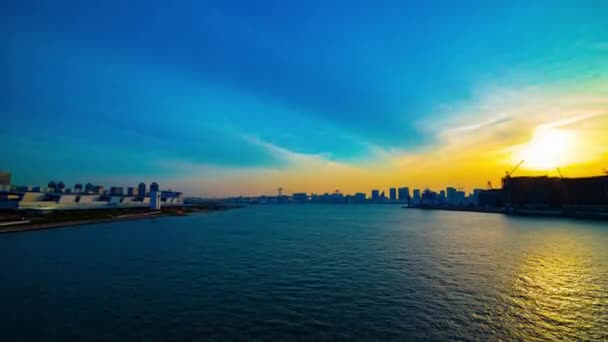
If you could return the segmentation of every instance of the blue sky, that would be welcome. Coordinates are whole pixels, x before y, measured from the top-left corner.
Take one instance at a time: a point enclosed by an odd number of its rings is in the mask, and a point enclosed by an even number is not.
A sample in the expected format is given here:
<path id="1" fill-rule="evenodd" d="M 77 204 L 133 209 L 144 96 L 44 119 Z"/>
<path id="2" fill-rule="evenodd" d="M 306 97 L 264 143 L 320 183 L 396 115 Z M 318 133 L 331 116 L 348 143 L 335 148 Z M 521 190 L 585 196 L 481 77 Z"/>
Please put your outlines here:
<path id="1" fill-rule="evenodd" d="M 2 167 L 11 170 L 19 184 L 45 183 L 49 179 L 126 182 L 156 179 L 205 192 L 211 186 L 214 194 L 236 192 L 225 183 L 257 175 L 251 182 L 270 184 L 273 177 L 306 169 L 312 175 L 319 160 L 369 174 L 379 162 L 386 165 L 387 174 L 392 160 L 442 148 L 444 130 L 486 121 L 498 125 L 511 121 L 499 108 L 488 114 L 483 105 L 488 98 L 503 97 L 501 91 L 533 88 L 533 92 L 585 92 L 587 86 L 600 89 L 605 82 L 608 45 L 608 2 L 496 2 L 440 1 L 418 2 L 394 1 L 175 1 L 17 1 L 0 5 L 0 35 L 4 46 L 0 55 L 0 110 L 4 122 L 0 129 Z M 356 184 L 374 183 L 364 175 Z M 214 184 L 198 183 L 201 178 L 216 180 Z"/>

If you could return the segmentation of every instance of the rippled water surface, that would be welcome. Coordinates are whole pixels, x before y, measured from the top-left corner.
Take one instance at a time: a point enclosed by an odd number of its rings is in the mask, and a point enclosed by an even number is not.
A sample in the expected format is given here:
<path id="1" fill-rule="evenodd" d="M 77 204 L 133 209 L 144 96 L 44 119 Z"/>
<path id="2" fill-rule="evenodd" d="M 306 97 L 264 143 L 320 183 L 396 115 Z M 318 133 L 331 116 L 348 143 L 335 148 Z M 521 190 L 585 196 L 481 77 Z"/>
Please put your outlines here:
<path id="1" fill-rule="evenodd" d="M 0 341 L 25 340 L 311 340 L 328 339 L 393 340 L 416 339 L 447 340 L 608 340 L 608 223 L 513 217 L 492 214 L 407 210 L 398 206 L 346 205 L 293 205 L 289 206 L 258 206 L 211 214 L 114 223 L 0 236 Z"/>

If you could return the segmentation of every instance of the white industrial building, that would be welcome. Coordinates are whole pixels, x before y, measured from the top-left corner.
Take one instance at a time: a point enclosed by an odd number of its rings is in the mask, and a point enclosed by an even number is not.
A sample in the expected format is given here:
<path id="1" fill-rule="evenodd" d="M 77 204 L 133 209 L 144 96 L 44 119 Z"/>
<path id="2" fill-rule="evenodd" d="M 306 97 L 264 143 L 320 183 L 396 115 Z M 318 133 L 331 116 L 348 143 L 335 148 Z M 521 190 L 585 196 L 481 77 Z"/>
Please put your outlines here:
<path id="1" fill-rule="evenodd" d="M 7 209 L 32 210 L 67 210 L 90 209 L 131 208 L 138 208 L 151 207 L 150 197 L 144 196 L 85 194 L 53 193 L 25 191 L 27 192 L 14 193 L 12 196 L 0 199 L 1 202 L 8 202 L 0 206 Z M 154 207 L 167 206 L 180 206 L 184 205 L 182 193 L 169 191 L 158 191 L 158 202 Z"/>

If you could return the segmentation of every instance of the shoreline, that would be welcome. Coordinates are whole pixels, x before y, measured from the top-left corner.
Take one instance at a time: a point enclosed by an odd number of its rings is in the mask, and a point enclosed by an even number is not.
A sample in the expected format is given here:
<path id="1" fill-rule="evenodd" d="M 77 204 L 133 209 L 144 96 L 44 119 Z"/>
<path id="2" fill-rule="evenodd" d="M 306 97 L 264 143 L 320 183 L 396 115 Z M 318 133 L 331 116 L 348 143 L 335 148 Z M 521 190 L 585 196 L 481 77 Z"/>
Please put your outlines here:
<path id="1" fill-rule="evenodd" d="M 423 206 L 403 206 L 402 208 L 410 209 L 447 211 L 470 212 L 474 212 L 496 214 L 501 214 L 507 216 L 544 217 L 573 219 L 578 220 L 585 220 L 604 221 L 608 220 L 608 212 L 604 211 L 563 210 L 530 209 L 498 208 L 463 207 L 456 207 L 436 206 L 427 205 Z"/>
<path id="2" fill-rule="evenodd" d="M 206 213 L 231 209 L 239 207 L 235 206 L 212 205 L 206 206 L 175 209 L 178 208 L 172 208 L 169 210 L 151 211 L 136 213 L 119 215 L 111 217 L 101 217 L 82 219 L 60 221 L 42 222 L 37 223 L 35 222 L 21 223 L 15 222 L 14 225 L 4 226 L 0 226 L 0 234 L 6 234 L 42 230 L 79 226 L 84 226 L 94 224 L 112 223 L 115 222 L 136 220 L 151 219 L 160 217 L 175 216 L 187 216 L 191 214 Z"/>
<path id="3" fill-rule="evenodd" d="M 81 226 L 102 223 L 109 223 L 122 221 L 137 220 L 168 216 L 171 214 L 169 213 L 165 213 L 158 211 L 160 212 L 155 212 L 140 214 L 135 214 L 121 217 L 103 218 L 99 218 L 82 220 L 58 222 L 36 223 L 17 225 L 13 227 L 9 226 L 0 228 L 0 234 L 16 233 L 21 232 L 59 228 L 74 226 Z"/>

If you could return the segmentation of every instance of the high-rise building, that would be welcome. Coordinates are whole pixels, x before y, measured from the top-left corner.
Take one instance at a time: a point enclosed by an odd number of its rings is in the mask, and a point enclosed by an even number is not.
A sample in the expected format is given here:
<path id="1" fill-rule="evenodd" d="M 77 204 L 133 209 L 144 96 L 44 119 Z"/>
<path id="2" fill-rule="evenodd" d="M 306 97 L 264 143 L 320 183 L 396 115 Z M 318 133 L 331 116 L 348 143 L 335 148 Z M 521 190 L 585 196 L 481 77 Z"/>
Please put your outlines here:
<path id="1" fill-rule="evenodd" d="M 295 203 L 304 203 L 308 201 L 308 195 L 305 193 L 293 193 L 292 196 L 292 201 Z"/>
<path id="2" fill-rule="evenodd" d="M 146 194 L 146 184 L 142 182 L 138 184 L 138 195 L 141 196 L 145 196 Z"/>
<path id="3" fill-rule="evenodd" d="M 118 196 L 123 195 L 123 188 L 121 187 L 111 187 L 110 190 L 110 195 Z"/>
<path id="4" fill-rule="evenodd" d="M 413 202 L 416 204 L 420 203 L 421 199 L 421 196 L 420 189 L 414 189 L 413 192 Z"/>
<path id="5" fill-rule="evenodd" d="M 410 196 L 408 187 L 402 187 L 398 189 L 398 197 L 399 201 L 405 202 L 408 201 L 408 200 Z"/>
<path id="6" fill-rule="evenodd" d="M 151 191 L 150 194 L 150 209 L 156 210 L 160 210 L 161 208 L 161 196 L 160 192 L 156 191 Z"/>
<path id="7" fill-rule="evenodd" d="M 9 172 L 0 172 L 0 191 L 8 191 L 10 190 L 11 182 L 11 173 Z"/>
<path id="8" fill-rule="evenodd" d="M 456 204 L 456 195 L 457 189 L 452 187 L 448 187 L 446 190 L 447 196 L 447 202 L 450 204 Z"/>
<path id="9" fill-rule="evenodd" d="M 93 187 L 93 193 L 100 194 L 104 193 L 104 186 L 98 185 L 97 185 Z"/>
<path id="10" fill-rule="evenodd" d="M 134 196 L 138 195 L 138 188 L 132 187 L 128 187 L 127 190 L 127 195 L 130 196 Z"/>
<path id="11" fill-rule="evenodd" d="M 75 184 L 74 188 L 74 192 L 77 193 L 78 193 L 82 192 L 83 188 L 82 184 Z"/>
<path id="12" fill-rule="evenodd" d="M 456 191 L 455 194 L 455 199 L 454 204 L 459 205 L 465 205 L 466 203 L 466 193 L 463 191 Z"/>
<path id="13" fill-rule="evenodd" d="M 90 193 L 94 193 L 95 191 L 95 186 L 91 183 L 90 182 L 85 185 L 85 192 Z"/>
<path id="14" fill-rule="evenodd" d="M 353 201 L 356 203 L 361 203 L 365 202 L 366 198 L 366 194 L 364 193 L 356 193 L 353 197 Z"/>
<path id="15" fill-rule="evenodd" d="M 157 192 L 159 191 L 159 187 L 158 183 L 154 182 L 152 184 L 151 182 L 150 188 L 150 192 Z"/>
<path id="16" fill-rule="evenodd" d="M 446 194 L 445 190 L 440 190 L 439 196 L 439 200 L 442 202 L 445 202 L 446 200 Z"/>
<path id="17" fill-rule="evenodd" d="M 422 204 L 432 205 L 437 203 L 437 193 L 432 191 L 428 188 L 427 188 L 422 192 L 421 196 L 421 200 Z"/>
<path id="18" fill-rule="evenodd" d="M 395 188 L 390 188 L 389 191 L 389 197 L 391 201 L 396 201 L 397 199 L 397 189 Z"/>
<path id="19" fill-rule="evenodd" d="M 470 196 L 471 198 L 471 203 L 475 205 L 479 205 L 479 198 L 481 193 L 485 191 L 482 189 L 474 189 L 473 192 L 472 196 Z"/>
<path id="20" fill-rule="evenodd" d="M 380 198 L 379 193 L 380 195 L 379 190 L 375 189 L 373 189 L 371 193 L 371 200 L 374 201 L 379 201 L 379 196 Z"/>

